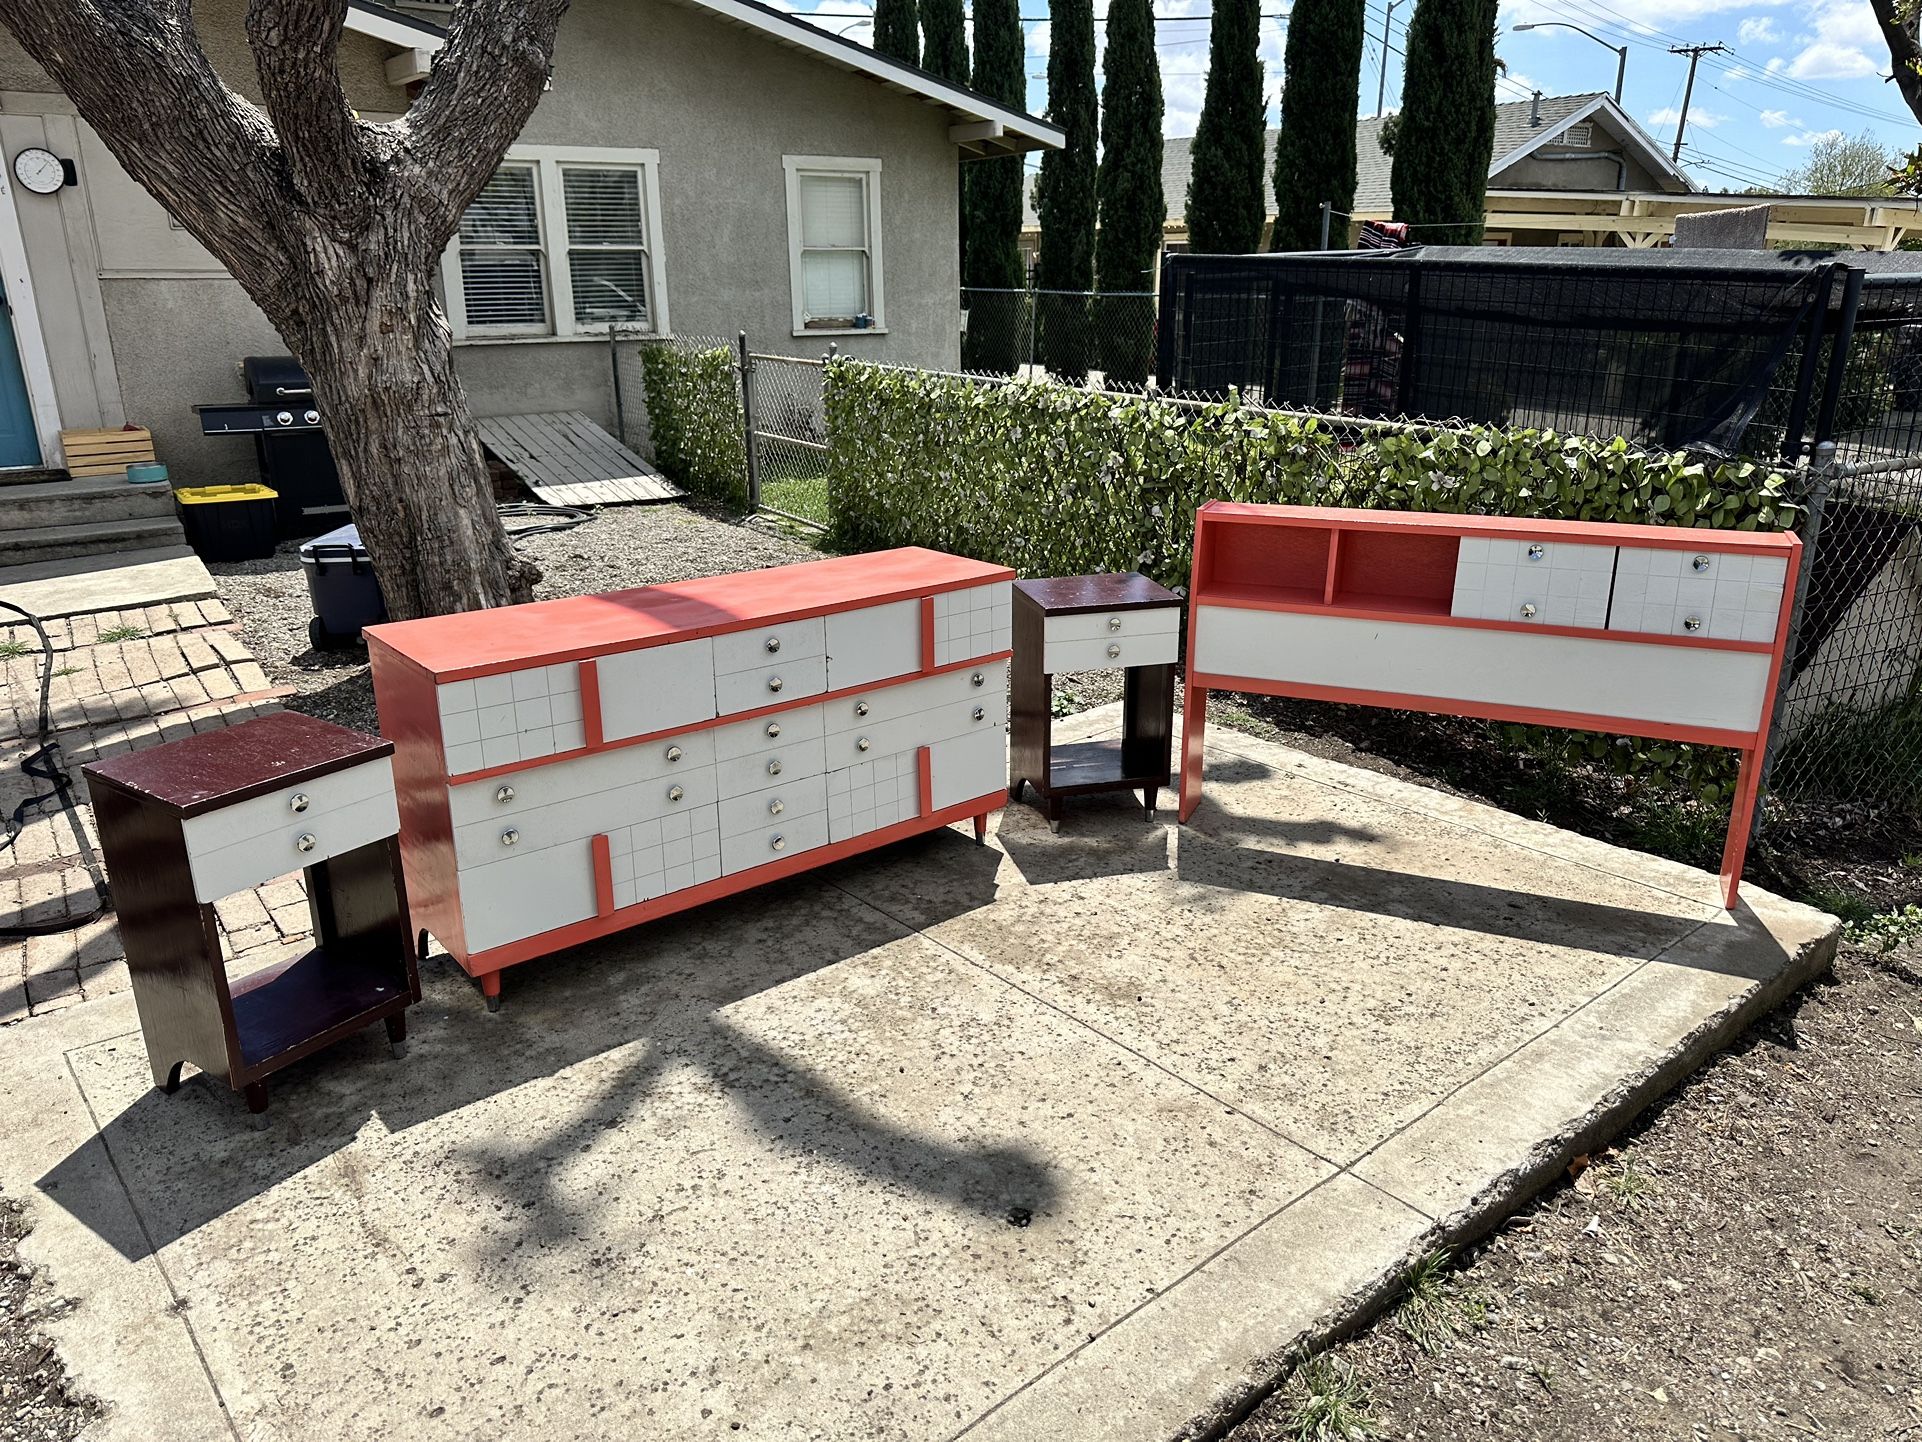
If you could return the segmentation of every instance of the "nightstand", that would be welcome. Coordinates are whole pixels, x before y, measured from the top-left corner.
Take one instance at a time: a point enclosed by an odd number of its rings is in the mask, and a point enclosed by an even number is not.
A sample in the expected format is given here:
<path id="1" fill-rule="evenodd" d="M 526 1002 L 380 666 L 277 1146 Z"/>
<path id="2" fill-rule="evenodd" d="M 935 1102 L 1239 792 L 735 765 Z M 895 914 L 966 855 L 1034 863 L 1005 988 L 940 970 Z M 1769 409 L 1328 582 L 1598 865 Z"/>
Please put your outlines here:
<path id="1" fill-rule="evenodd" d="M 1015 582 L 1011 693 L 1010 798 L 1019 800 L 1024 784 L 1033 788 L 1052 829 L 1058 830 L 1065 796 L 1139 790 L 1152 819 L 1158 789 L 1169 785 L 1175 665 L 1180 647 L 1183 602 L 1179 596 L 1136 572 L 1020 581 Z M 1063 672 L 1124 668 L 1123 736 L 1119 739 L 1057 745 L 1052 741 L 1052 676 Z"/>
<path id="2" fill-rule="evenodd" d="M 405 1048 L 405 1008 L 421 998 L 398 847 L 391 743 L 293 712 L 282 712 L 94 763 L 85 769 L 154 1083 L 171 1094 L 186 1062 L 242 1091 L 252 1113 L 265 1112 L 268 1075 L 376 1021 L 383 1021 L 396 1056 Z M 297 869 L 304 871 L 313 931 L 312 947 L 296 957 L 228 983 L 213 902 Z"/>

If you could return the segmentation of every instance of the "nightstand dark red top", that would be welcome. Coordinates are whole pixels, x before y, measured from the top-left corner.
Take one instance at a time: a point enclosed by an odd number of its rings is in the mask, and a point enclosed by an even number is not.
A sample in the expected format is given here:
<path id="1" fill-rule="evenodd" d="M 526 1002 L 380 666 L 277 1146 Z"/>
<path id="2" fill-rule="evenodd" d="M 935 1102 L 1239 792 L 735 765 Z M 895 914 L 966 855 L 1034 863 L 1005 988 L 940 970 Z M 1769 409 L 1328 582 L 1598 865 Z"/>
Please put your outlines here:
<path id="1" fill-rule="evenodd" d="M 90 784 L 104 783 L 159 803 L 187 817 L 393 753 L 393 743 L 293 711 L 281 711 L 218 730 L 194 735 L 95 762 L 82 769 Z"/>
<path id="2" fill-rule="evenodd" d="M 1017 580 L 1013 588 L 1048 616 L 1101 611 L 1117 611 L 1183 604 L 1180 596 L 1136 572 L 1070 577 Z"/>

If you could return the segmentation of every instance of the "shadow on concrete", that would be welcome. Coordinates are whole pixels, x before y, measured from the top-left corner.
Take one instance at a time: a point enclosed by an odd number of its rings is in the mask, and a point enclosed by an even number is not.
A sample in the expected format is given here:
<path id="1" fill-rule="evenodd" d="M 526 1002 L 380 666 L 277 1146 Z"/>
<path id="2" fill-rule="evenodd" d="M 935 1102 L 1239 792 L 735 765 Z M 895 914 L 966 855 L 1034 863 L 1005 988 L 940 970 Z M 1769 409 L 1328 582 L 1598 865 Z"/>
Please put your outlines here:
<path id="1" fill-rule="evenodd" d="M 348 1147 L 369 1125 L 398 1133 L 622 1047 L 635 1050 L 582 1100 L 562 1082 L 553 1090 L 551 1127 L 465 1142 L 450 1158 L 516 1224 L 500 1247 L 577 1232 L 584 1220 L 553 1183 L 566 1159 L 633 1121 L 668 1072 L 687 1068 L 718 1089 L 772 1147 L 988 1216 L 1043 1212 L 1055 1202 L 1059 1187 L 1046 1162 L 1018 1146 L 969 1147 L 903 1128 L 821 1073 L 781 1055 L 728 1021 L 723 1008 L 908 936 L 909 932 L 812 874 L 722 901 L 508 971 L 503 1012 L 487 1014 L 472 984 L 449 959 L 423 968 L 423 1003 L 409 1014 L 412 1050 L 394 1061 L 378 1026 L 275 1075 L 267 1131 L 251 1131 L 240 1098 L 217 1080 L 195 1075 L 172 1097 L 148 1088 L 115 1114 L 106 1115 L 144 1067 L 144 1047 L 134 1033 L 80 1048 L 67 1059 L 102 1129 L 38 1180 L 40 1190 L 132 1260 L 144 1257 Z M 904 844 L 944 855 L 996 856 L 950 831 Z M 100 1184 L 102 1151 L 134 1200 L 139 1224 L 129 1225 L 125 1196 Z M 979 903 L 953 889 L 942 900 L 956 915 Z"/>

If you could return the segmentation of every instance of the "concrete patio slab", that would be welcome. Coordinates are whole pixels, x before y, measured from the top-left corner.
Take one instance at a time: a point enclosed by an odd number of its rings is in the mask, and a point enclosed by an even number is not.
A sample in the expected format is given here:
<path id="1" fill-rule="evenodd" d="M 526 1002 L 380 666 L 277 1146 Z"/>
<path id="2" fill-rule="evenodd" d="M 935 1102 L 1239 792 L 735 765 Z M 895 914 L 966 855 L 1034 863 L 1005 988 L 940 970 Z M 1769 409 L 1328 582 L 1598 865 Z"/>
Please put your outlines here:
<path id="1" fill-rule="evenodd" d="M 1010 808 L 985 849 L 952 830 L 515 970 L 502 1014 L 489 1016 L 463 977 L 431 967 L 409 1057 L 393 1062 L 376 1031 L 284 1075 L 264 1134 L 249 1130 L 238 1098 L 199 1079 L 169 1099 L 151 1091 L 129 997 L 87 1003 L 0 1030 L 0 1081 L 13 1105 L 0 1188 L 26 1198 L 36 1224 L 24 1250 L 76 1304 L 53 1328 L 76 1381 L 111 1404 L 100 1438 L 695 1437 L 1073 1439 L 1204 1436 L 1271 1381 L 1288 1349 L 1353 1322 L 1386 1296 L 1411 1255 L 1491 1225 L 1831 957 L 1834 920 L 1751 890 L 1734 918 L 1713 907 L 1713 879 L 1244 736 L 1214 732 L 1205 807 L 1180 831 L 1117 802 L 1084 802 L 1052 836 L 1031 808 Z M 1063 724 L 1070 735 L 1114 730 L 1112 709 Z"/>
<path id="2" fill-rule="evenodd" d="M 171 602 L 196 601 L 216 596 L 216 587 L 204 564 L 191 550 L 178 546 L 57 559 L 0 568 L 0 598 L 45 620 L 77 614 L 134 609 Z"/>

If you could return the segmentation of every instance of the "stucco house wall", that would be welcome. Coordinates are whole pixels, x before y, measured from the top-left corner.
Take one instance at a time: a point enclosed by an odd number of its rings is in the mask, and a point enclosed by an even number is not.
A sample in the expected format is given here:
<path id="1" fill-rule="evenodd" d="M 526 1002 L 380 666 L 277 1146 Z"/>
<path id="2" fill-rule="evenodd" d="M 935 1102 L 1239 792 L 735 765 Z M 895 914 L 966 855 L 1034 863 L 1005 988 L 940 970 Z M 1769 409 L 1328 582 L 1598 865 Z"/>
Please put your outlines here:
<path id="1" fill-rule="evenodd" d="M 878 159 L 886 333 L 832 336 L 843 351 L 893 362 L 952 368 L 958 361 L 957 153 L 944 110 L 667 0 L 576 0 L 558 35 L 552 83 L 518 143 L 658 150 L 665 288 L 675 333 L 731 335 L 745 327 L 757 350 L 820 355 L 829 337 L 792 334 L 784 154 Z M 252 478 L 253 448 L 243 440 L 201 437 L 192 404 L 243 397 L 237 362 L 247 354 L 285 352 L 282 340 L 219 264 L 132 180 L 33 61 L 0 31 L 0 141 L 7 157 L 33 144 L 75 160 L 81 182 L 47 198 L 15 190 L 18 217 L 62 426 L 148 424 L 180 484 Z M 457 345 L 456 364 L 478 415 L 579 408 L 612 427 L 613 397 L 606 340 L 470 340 Z M 369 119 L 401 114 L 408 97 L 387 83 L 382 66 L 395 47 L 352 32 L 343 38 L 342 72 L 350 102 Z M 246 0 L 198 0 L 195 19 L 211 59 L 236 91 L 258 93 L 240 24 Z"/>

